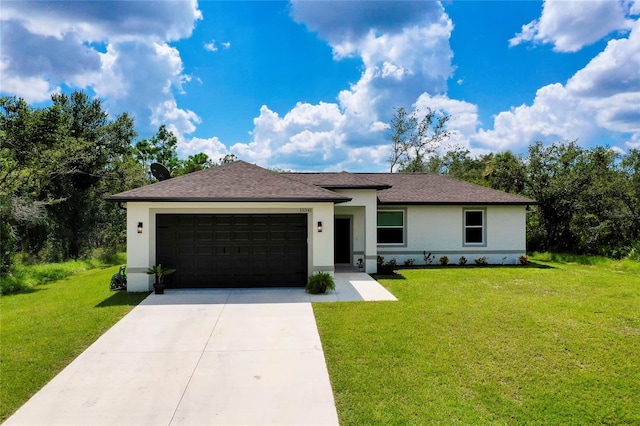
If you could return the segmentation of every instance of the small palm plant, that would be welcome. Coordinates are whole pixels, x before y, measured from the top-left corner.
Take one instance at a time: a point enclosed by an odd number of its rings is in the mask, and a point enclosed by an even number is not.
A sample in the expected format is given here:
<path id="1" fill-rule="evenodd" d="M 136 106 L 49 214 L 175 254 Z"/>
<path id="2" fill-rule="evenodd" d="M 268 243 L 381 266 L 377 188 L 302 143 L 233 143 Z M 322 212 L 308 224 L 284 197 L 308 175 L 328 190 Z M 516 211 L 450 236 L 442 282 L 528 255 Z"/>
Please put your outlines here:
<path id="1" fill-rule="evenodd" d="M 335 290 L 335 283 L 333 278 L 330 273 L 324 272 L 319 272 L 309 277 L 306 287 L 306 292 L 313 294 L 322 294 L 330 292 Z"/>
<path id="2" fill-rule="evenodd" d="M 176 269 L 170 268 L 163 268 L 161 264 L 151 266 L 147 269 L 146 274 L 151 275 L 155 275 L 155 280 L 154 287 L 156 294 L 164 294 L 164 277 L 177 271 Z"/>

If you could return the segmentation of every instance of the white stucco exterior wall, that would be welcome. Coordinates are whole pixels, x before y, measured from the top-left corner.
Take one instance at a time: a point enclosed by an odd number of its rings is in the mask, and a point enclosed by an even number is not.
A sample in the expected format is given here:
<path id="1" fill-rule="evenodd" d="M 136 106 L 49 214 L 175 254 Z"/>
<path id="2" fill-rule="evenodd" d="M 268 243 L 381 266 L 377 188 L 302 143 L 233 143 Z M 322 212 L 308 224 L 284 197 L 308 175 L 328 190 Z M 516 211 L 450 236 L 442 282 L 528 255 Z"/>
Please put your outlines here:
<path id="1" fill-rule="evenodd" d="M 358 258 L 363 258 L 365 263 L 365 272 L 370 273 L 375 273 L 377 269 L 377 193 L 376 189 L 335 189 L 334 191 L 342 195 L 352 198 L 351 201 L 336 205 L 335 210 L 337 216 L 342 215 L 353 215 L 352 229 L 353 237 L 353 258 L 352 262 L 355 266 Z"/>
<path id="2" fill-rule="evenodd" d="M 127 256 L 128 292 L 152 291 L 153 277 L 145 273 L 146 269 L 155 264 L 155 253 L 156 241 L 155 236 L 156 222 L 155 218 L 157 214 L 239 214 L 243 213 L 262 214 L 275 214 L 282 213 L 307 215 L 308 243 L 308 274 L 318 271 L 333 272 L 334 247 L 333 243 L 334 221 L 334 204 L 329 202 L 325 203 L 261 203 L 165 202 L 127 202 Z M 137 234 L 137 228 L 139 222 L 143 222 L 143 233 Z M 322 222 L 323 226 L 322 232 L 318 232 L 317 222 Z"/>
<path id="3" fill-rule="evenodd" d="M 490 206 L 398 206 L 380 207 L 383 209 L 406 210 L 405 245 L 378 245 L 378 253 L 388 261 L 393 258 L 401 265 L 406 259 L 415 259 L 415 265 L 425 264 L 423 252 L 431 253 L 434 258 L 433 263 L 437 264 L 440 256 L 448 256 L 450 263 L 457 263 L 462 255 L 471 265 L 475 258 L 486 256 L 490 264 L 516 264 L 519 256 L 526 254 L 526 206 Z M 464 211 L 468 210 L 485 210 L 485 245 L 464 245 Z"/>

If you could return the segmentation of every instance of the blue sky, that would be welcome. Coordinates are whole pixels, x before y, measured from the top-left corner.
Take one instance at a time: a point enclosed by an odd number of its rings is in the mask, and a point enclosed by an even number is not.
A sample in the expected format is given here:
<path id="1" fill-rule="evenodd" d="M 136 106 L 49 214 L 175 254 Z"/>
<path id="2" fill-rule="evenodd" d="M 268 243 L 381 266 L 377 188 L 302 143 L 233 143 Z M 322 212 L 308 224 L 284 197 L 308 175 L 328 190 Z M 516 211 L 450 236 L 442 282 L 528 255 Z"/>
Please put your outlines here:
<path id="1" fill-rule="evenodd" d="M 553 1 L 294 1 L 286 2 L 250 1 L 3 1 L 0 5 L 0 94 L 23 97 L 35 106 L 46 106 L 52 93 L 82 89 L 101 98 L 112 115 L 127 111 L 134 115 L 140 138 L 149 137 L 164 123 L 178 136 L 181 157 L 205 151 L 214 161 L 228 153 L 258 165 L 296 170 L 386 171 L 390 144 L 386 127 L 396 107 L 437 109 L 451 114 L 450 129 L 456 132 L 449 143 L 468 148 L 474 155 L 507 150 L 525 154 L 528 144 L 539 139 L 545 143 L 577 139 L 582 146 L 609 145 L 622 152 L 640 147 L 640 2 L 623 0 Z"/>

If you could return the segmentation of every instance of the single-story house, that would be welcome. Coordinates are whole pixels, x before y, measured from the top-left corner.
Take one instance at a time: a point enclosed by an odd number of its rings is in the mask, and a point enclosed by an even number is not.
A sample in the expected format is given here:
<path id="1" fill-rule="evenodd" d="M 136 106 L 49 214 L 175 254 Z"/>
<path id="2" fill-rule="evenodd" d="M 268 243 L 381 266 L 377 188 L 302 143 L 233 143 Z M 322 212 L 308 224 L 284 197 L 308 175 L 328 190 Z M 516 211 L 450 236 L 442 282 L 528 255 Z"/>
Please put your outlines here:
<path id="1" fill-rule="evenodd" d="M 368 274 L 376 272 L 378 255 L 401 264 L 413 258 L 416 265 L 425 264 L 425 255 L 430 253 L 434 264 L 444 255 L 454 264 L 463 256 L 472 264 L 475 258 L 486 257 L 489 263 L 518 263 L 518 257 L 526 254 L 526 208 L 533 200 L 434 174 L 366 173 L 279 173 L 243 161 L 239 161 L 166 180 L 110 196 L 109 201 L 126 203 L 127 221 L 128 291 L 150 291 L 153 278 L 144 273 L 148 267 L 158 263 L 178 270 L 166 278 L 167 285 L 174 288 L 256 286 L 267 287 L 304 286 L 309 275 L 319 271 L 333 272 L 336 265 L 361 265 Z"/>

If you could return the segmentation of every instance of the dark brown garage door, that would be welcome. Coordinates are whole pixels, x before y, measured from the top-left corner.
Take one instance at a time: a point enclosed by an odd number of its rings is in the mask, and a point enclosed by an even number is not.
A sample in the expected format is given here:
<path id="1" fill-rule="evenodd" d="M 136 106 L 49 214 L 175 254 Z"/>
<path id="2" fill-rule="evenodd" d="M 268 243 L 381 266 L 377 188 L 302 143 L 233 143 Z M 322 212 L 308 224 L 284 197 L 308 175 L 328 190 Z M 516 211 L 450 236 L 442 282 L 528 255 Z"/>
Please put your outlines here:
<path id="1" fill-rule="evenodd" d="M 307 279 L 307 215 L 295 214 L 247 214 L 229 215 L 217 214 L 195 215 L 178 214 L 174 215 L 162 214 L 156 216 L 156 261 L 166 267 L 176 268 L 177 272 L 166 277 L 167 286 L 175 288 L 222 287 L 283 287 L 304 286 Z"/>

